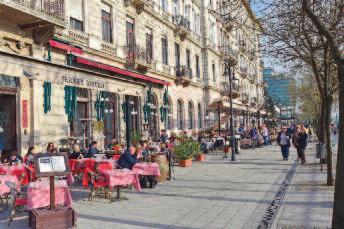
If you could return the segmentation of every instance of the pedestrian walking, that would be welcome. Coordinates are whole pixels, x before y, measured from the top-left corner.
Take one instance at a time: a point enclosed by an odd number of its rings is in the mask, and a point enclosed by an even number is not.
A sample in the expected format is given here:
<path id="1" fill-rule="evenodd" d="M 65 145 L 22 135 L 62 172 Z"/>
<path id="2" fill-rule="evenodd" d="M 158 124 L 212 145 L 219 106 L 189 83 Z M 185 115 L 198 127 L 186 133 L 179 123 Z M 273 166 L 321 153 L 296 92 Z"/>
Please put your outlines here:
<path id="1" fill-rule="evenodd" d="M 298 143 L 299 150 L 301 162 L 302 165 L 305 164 L 306 160 L 305 159 L 305 150 L 307 146 L 308 139 L 308 135 L 304 126 L 302 124 L 300 131 L 299 130 Z"/>
<path id="2" fill-rule="evenodd" d="M 254 127 L 253 126 L 250 130 L 249 134 L 251 139 L 251 146 L 254 150 L 255 149 L 256 143 L 258 136 L 257 129 Z"/>
<path id="3" fill-rule="evenodd" d="M 265 146 L 269 145 L 269 131 L 266 125 L 264 125 L 262 132 L 263 132 L 262 135 L 263 133 L 264 144 Z"/>
<path id="4" fill-rule="evenodd" d="M 301 160 L 302 158 L 301 159 L 301 154 L 299 144 L 299 136 L 301 127 L 297 125 L 294 130 L 292 137 L 292 142 L 294 147 L 295 147 L 297 151 L 298 159 Z"/>
<path id="5" fill-rule="evenodd" d="M 281 132 L 279 132 L 277 139 L 278 144 L 280 145 L 283 158 L 283 160 L 288 160 L 289 155 L 290 141 L 291 137 L 289 131 L 288 133 L 288 128 L 285 126 L 284 125 Z"/>

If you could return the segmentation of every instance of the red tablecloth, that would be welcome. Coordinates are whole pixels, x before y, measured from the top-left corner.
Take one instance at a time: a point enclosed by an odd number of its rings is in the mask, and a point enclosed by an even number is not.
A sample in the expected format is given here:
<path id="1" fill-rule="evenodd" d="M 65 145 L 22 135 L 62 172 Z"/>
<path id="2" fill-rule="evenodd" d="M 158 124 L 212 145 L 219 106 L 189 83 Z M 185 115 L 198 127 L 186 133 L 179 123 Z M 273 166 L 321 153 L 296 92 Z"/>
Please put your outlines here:
<path id="1" fill-rule="evenodd" d="M 27 209 L 31 210 L 32 209 L 46 207 L 50 205 L 50 185 L 49 181 L 45 180 L 41 181 L 31 182 L 28 187 L 27 199 Z M 72 198 L 65 180 L 55 180 L 55 204 L 65 205 L 70 206 L 72 205 Z"/>
<path id="2" fill-rule="evenodd" d="M 25 163 L 20 165 L 14 165 L 10 166 L 4 165 L 0 165 L 0 174 L 11 175 L 12 175 L 16 176 L 18 180 L 22 178 L 23 174 L 24 175 L 23 179 L 21 183 L 24 184 L 28 184 L 28 176 Z"/>
<path id="3" fill-rule="evenodd" d="M 141 175 L 145 175 L 160 176 L 160 172 L 159 165 L 156 163 L 138 163 L 134 165 L 132 171 Z"/>
<path id="4" fill-rule="evenodd" d="M 110 187 L 122 186 L 129 185 L 133 185 L 137 191 L 141 191 L 141 188 L 138 177 L 138 174 L 130 170 L 126 169 L 117 169 L 115 170 L 109 170 L 101 171 L 101 172 L 105 177 L 108 181 Z"/>
<path id="5" fill-rule="evenodd" d="M 7 186 L 5 182 L 8 181 L 12 182 L 16 184 L 18 187 L 18 182 L 19 184 L 17 177 L 12 175 L 1 175 L 0 178 L 0 195 L 3 195 L 9 193 L 10 191 L 9 187 Z"/>

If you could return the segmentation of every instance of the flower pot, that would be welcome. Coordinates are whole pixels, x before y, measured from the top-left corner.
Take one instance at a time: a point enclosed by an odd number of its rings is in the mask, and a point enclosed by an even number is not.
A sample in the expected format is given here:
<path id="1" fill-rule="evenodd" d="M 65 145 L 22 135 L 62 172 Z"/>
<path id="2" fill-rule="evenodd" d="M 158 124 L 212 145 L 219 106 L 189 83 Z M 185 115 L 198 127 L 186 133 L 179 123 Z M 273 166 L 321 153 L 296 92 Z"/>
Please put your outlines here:
<path id="1" fill-rule="evenodd" d="M 195 155 L 194 159 L 195 157 L 195 161 L 201 161 L 199 162 L 205 161 L 205 155 L 203 154 L 197 154 L 199 155 Z"/>
<path id="2" fill-rule="evenodd" d="M 183 160 L 179 160 L 179 166 L 182 167 L 188 167 L 192 165 L 192 159 L 191 158 L 189 159 Z"/>

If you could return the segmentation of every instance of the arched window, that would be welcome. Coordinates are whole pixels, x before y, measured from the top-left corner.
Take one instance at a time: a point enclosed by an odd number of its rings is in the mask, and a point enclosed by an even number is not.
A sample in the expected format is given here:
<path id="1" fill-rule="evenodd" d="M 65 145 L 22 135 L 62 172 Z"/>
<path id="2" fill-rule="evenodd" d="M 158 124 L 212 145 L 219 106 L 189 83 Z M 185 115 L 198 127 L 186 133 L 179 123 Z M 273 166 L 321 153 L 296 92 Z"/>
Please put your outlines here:
<path id="1" fill-rule="evenodd" d="M 202 108 L 201 104 L 198 104 L 198 128 L 201 129 L 203 128 L 203 124 L 202 126 L 203 122 L 202 112 Z"/>
<path id="2" fill-rule="evenodd" d="M 192 101 L 189 101 L 188 106 L 188 112 L 189 126 L 188 124 L 189 129 L 193 129 L 194 127 L 194 107 Z"/>
<path id="3" fill-rule="evenodd" d="M 182 130 L 184 126 L 183 123 L 183 102 L 180 100 L 178 100 L 177 105 L 177 126 L 179 130 Z"/>

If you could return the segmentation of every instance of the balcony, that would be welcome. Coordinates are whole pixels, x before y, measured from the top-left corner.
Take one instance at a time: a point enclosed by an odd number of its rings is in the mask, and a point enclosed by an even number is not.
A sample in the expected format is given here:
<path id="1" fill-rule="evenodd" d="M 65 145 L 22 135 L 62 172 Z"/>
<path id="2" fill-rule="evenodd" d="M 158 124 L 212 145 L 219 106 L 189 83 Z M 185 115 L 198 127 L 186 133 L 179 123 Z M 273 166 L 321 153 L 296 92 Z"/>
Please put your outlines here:
<path id="1" fill-rule="evenodd" d="M 0 14 L 0 21 L 4 21 L 14 23 L 24 30 L 33 30 L 33 37 L 36 43 L 41 44 L 46 44 L 54 35 L 56 27 L 61 28 L 65 28 L 67 25 L 67 21 L 65 17 L 65 0 L 35 0 L 37 1 L 30 0 L 0 0 L 1 13 Z"/>
<path id="2" fill-rule="evenodd" d="M 240 40 L 242 41 L 239 41 L 239 50 L 242 52 L 246 52 L 247 51 L 246 42 L 244 40 Z"/>
<path id="3" fill-rule="evenodd" d="M 251 100 L 250 104 L 253 108 L 254 107 L 257 105 L 258 101 L 257 97 L 252 97 Z"/>
<path id="4" fill-rule="evenodd" d="M 143 12 L 145 5 L 147 2 L 144 0 L 124 0 L 124 5 L 127 7 L 131 5 L 134 7 L 135 7 L 137 14 L 141 14 Z"/>
<path id="5" fill-rule="evenodd" d="M 188 19 L 181 15 L 176 15 L 178 16 L 173 16 L 172 21 L 173 19 L 173 23 L 175 26 L 174 32 L 175 36 L 180 36 L 180 39 L 183 41 L 190 33 L 190 22 Z"/>
<path id="6" fill-rule="evenodd" d="M 175 82 L 176 85 L 183 85 L 183 87 L 189 86 L 190 82 L 191 84 L 192 73 L 192 69 L 187 67 L 188 66 L 178 66 L 180 67 L 176 67 L 175 70 L 176 77 Z"/>
<path id="7" fill-rule="evenodd" d="M 221 94 L 222 96 L 226 96 L 230 97 L 231 96 L 230 93 L 230 86 L 229 82 L 222 82 L 221 89 Z M 240 97 L 240 85 L 236 84 L 238 83 L 232 82 L 232 98 L 235 99 L 239 97 Z"/>
<path id="8" fill-rule="evenodd" d="M 238 53 L 233 49 L 227 45 L 219 47 L 219 49 L 222 60 L 231 64 L 234 65 L 237 63 L 238 55 Z"/>
<path id="9" fill-rule="evenodd" d="M 234 28 L 233 19 L 230 13 L 227 8 L 228 6 L 223 5 L 218 11 L 218 13 L 223 22 L 223 28 L 229 32 Z"/>
<path id="10" fill-rule="evenodd" d="M 151 68 L 153 68 L 154 64 L 150 50 L 149 50 L 138 45 L 134 45 L 134 47 L 130 47 L 124 46 L 124 48 L 126 55 L 126 67 L 134 69 L 144 74 Z"/>
<path id="11" fill-rule="evenodd" d="M 248 72 L 246 67 L 241 67 L 240 70 L 242 78 L 246 78 L 248 76 Z"/>
<path id="12" fill-rule="evenodd" d="M 249 97 L 247 93 L 242 93 L 242 102 L 243 104 L 247 104 L 249 101 Z"/>
<path id="13" fill-rule="evenodd" d="M 251 82 L 249 83 L 254 83 L 255 81 L 255 75 L 251 73 L 248 74 L 248 80 Z"/>

